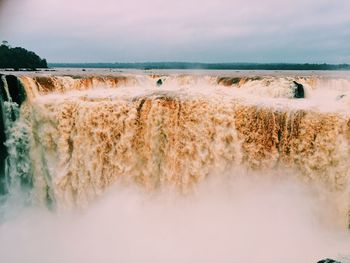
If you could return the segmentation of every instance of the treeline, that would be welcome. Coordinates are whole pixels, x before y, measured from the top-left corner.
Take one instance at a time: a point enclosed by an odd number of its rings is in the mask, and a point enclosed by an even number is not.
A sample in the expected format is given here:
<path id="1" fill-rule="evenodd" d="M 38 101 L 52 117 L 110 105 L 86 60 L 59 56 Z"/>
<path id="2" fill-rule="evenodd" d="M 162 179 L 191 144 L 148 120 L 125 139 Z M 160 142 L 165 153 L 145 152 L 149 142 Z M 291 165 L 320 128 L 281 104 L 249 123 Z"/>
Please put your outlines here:
<path id="1" fill-rule="evenodd" d="M 50 67 L 54 67 L 83 68 L 108 68 L 131 69 L 140 69 L 144 70 L 159 69 L 197 69 L 220 70 L 350 70 L 350 64 L 311 64 L 307 63 L 303 64 L 274 63 L 199 63 L 177 62 L 145 62 L 143 63 L 53 63 L 49 64 Z"/>
<path id="2" fill-rule="evenodd" d="M 13 48 L 8 45 L 4 40 L 0 46 L 0 68 L 19 70 L 22 69 L 27 69 L 34 70 L 38 68 L 48 68 L 47 62 L 45 59 L 41 59 L 38 55 L 31 51 L 29 51 L 21 47 L 15 47 Z"/>

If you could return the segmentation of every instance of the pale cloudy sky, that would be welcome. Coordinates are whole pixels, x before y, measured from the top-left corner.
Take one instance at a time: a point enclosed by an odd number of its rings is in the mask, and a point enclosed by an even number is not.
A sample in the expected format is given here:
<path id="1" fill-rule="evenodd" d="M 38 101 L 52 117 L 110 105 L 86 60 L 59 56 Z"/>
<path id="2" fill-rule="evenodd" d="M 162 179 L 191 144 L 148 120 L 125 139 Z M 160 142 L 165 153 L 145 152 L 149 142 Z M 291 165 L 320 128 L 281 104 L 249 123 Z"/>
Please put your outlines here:
<path id="1" fill-rule="evenodd" d="M 165 61 L 228 62 L 307 62 L 350 63 L 350 0 L 0 0 L 0 40 L 6 39 L 14 46 L 22 46 L 36 52 L 50 62 L 106 62 Z"/>

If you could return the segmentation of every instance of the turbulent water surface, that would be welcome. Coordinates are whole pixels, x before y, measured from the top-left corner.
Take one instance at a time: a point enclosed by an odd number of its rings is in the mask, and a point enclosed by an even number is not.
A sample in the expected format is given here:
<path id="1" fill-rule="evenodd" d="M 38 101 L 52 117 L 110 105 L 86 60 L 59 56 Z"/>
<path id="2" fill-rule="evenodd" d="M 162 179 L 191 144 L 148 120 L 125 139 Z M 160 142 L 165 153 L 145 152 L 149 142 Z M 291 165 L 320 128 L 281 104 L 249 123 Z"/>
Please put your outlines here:
<path id="1" fill-rule="evenodd" d="M 2 118 L 0 136 L 3 142 L 1 157 L 2 161 L 0 223 L 0 250 L 5 262 L 211 262 L 313 262 L 330 256 L 343 262 L 350 262 L 350 236 L 348 231 L 350 204 L 350 77 L 344 73 L 313 74 L 302 72 L 273 73 L 261 72 L 147 72 L 93 72 L 57 72 L 53 75 L 40 73 L 1 77 L 1 102 Z"/>

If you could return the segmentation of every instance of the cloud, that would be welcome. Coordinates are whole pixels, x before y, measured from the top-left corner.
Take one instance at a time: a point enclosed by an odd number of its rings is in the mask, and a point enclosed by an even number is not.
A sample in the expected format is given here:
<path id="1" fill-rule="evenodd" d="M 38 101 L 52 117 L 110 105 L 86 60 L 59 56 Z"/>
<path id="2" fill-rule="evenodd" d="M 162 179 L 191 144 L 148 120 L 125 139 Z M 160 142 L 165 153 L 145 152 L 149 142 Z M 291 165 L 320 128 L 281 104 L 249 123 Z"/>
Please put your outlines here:
<path id="1" fill-rule="evenodd" d="M 12 15 L 6 16 L 6 26 L 0 28 L 0 34 L 8 37 L 9 41 L 33 48 L 44 54 L 51 61 L 107 61 L 124 60 L 128 61 L 159 60 L 232 61 L 238 59 L 242 61 L 257 61 L 259 56 L 264 61 L 286 60 L 291 61 L 299 54 L 300 59 L 319 61 L 327 60 L 331 62 L 340 60 L 336 50 L 343 50 L 343 57 L 349 57 L 349 53 L 345 50 L 350 39 L 349 29 L 350 21 L 350 3 L 346 0 L 331 1 L 327 0 L 303 0 L 288 1 L 266 0 L 262 1 L 254 0 L 179 0 L 175 1 L 153 0 L 146 1 L 136 0 L 98 0 L 78 0 L 74 1 L 62 0 L 13 0 L 7 9 Z M 0 24 L 4 25 L 4 20 L 0 18 Z"/>
<path id="2" fill-rule="evenodd" d="M 0 17 L 1 15 L 1 14 L 4 8 L 5 0 L 0 0 Z"/>

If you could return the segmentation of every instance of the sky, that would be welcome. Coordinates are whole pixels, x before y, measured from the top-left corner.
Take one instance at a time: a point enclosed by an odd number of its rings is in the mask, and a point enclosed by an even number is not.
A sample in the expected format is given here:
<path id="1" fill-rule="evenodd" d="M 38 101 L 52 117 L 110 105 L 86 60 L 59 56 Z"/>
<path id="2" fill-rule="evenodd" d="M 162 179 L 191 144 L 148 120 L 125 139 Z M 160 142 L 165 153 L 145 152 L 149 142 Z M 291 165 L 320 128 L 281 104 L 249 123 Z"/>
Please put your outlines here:
<path id="1" fill-rule="evenodd" d="M 22 46 L 37 53 L 51 62 L 135 62 L 158 61 L 218 62 L 301 63 L 350 63 L 350 0 L 344 0 L 0 0 L 0 40 L 6 40 L 13 46 Z"/>

